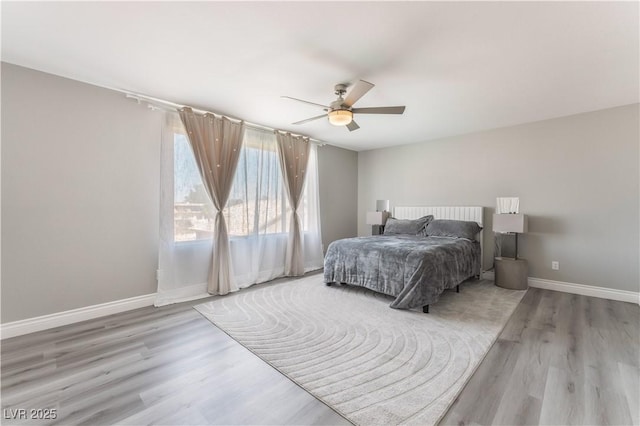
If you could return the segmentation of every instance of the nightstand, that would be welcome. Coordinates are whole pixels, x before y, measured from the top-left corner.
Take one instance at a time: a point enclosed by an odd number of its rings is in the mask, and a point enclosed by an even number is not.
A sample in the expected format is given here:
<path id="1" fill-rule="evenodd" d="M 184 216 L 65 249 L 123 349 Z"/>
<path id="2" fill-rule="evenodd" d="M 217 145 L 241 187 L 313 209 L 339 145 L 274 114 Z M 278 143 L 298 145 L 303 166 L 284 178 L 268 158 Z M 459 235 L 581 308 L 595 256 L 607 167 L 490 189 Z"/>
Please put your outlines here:
<path id="1" fill-rule="evenodd" d="M 495 285 L 504 288 L 518 290 L 524 290 L 528 288 L 528 284 L 527 280 L 528 274 L 528 264 L 526 259 L 517 258 L 517 259 L 512 258 L 496 257 L 494 263 L 495 281 Z"/>
<path id="2" fill-rule="evenodd" d="M 372 235 L 383 235 L 384 233 L 384 225 L 372 225 Z"/>

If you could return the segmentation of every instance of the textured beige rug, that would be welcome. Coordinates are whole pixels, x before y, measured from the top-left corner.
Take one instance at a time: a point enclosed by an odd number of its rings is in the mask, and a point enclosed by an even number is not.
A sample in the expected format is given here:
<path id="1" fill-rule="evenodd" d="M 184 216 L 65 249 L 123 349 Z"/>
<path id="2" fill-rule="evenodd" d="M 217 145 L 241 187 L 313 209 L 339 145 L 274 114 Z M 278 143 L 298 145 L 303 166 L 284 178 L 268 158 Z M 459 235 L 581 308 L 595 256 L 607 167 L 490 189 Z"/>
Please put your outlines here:
<path id="1" fill-rule="evenodd" d="M 397 310 L 387 307 L 392 299 L 357 287 L 324 286 L 321 274 L 277 284 L 259 285 L 195 307 L 198 311 L 233 338 L 352 422 L 359 425 L 436 424 L 449 407 L 492 345 L 525 292 L 501 289 L 486 281 L 470 281 L 462 285 L 459 294 L 454 291 L 445 292 L 438 303 L 431 306 L 431 313 Z"/>

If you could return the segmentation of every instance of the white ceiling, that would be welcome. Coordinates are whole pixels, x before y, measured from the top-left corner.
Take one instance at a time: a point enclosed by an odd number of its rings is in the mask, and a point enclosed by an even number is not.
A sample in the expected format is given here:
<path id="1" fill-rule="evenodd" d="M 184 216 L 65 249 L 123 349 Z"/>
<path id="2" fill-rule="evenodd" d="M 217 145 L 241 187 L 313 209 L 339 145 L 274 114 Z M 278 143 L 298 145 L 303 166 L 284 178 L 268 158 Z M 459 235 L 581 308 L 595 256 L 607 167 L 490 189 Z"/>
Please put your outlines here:
<path id="1" fill-rule="evenodd" d="M 2 60 L 74 79 L 198 107 L 275 128 L 296 132 L 342 147 L 359 150 L 410 143 L 639 102 L 639 2 L 291 2 L 137 2 L 2 2 Z M 282 94 L 326 105 L 336 98 L 332 90 L 335 83 L 352 82 L 362 78 L 377 85 L 357 103 L 356 107 L 407 105 L 403 116 L 355 115 L 361 129 L 353 132 L 333 126 L 323 119 L 296 127 L 290 123 L 323 113 L 321 109 L 281 98 Z"/>

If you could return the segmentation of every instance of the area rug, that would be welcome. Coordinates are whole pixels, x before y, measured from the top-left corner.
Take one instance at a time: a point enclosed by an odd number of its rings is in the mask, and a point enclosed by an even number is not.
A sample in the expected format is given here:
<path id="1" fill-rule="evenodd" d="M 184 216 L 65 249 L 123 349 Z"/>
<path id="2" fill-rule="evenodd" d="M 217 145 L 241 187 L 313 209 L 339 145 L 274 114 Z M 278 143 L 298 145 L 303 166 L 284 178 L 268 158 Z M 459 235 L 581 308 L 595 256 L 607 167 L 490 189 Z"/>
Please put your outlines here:
<path id="1" fill-rule="evenodd" d="M 324 286 L 320 274 L 276 284 L 259 285 L 194 307 L 205 317 L 251 351 L 356 425 L 435 424 L 440 420 L 488 351 L 526 291 L 504 290 L 487 281 L 470 281 L 461 285 L 460 293 L 449 291 L 443 293 L 439 302 L 430 306 L 430 313 L 393 309 L 388 306 L 393 299 L 364 289 L 348 286 Z"/>

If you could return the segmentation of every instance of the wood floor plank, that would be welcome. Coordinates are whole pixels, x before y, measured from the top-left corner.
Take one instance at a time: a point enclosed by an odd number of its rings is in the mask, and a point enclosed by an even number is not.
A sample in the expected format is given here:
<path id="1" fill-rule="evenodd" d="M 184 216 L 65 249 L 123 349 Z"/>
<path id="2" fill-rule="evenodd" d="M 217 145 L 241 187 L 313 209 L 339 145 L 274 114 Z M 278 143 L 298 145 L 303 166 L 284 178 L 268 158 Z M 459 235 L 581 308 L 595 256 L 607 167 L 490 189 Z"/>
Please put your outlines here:
<path id="1" fill-rule="evenodd" d="M 491 423 L 494 425 L 526 425 L 539 424 L 540 420 L 540 413 L 542 401 L 540 399 L 530 396 L 523 398 L 512 398 L 513 394 L 506 392 L 503 397 L 500 405 Z"/>
<path id="2" fill-rule="evenodd" d="M 576 383 L 570 372 L 563 369 L 550 366 L 547 375 L 545 393 L 542 403 L 539 421 L 540 425 L 577 425 L 588 424 L 585 418 L 585 413 L 583 389 L 580 385 L 576 386 Z"/>
<path id="3" fill-rule="evenodd" d="M 633 424 L 627 401 L 624 395 L 609 389 L 605 389 L 592 385 L 588 383 L 585 388 L 585 402 L 584 400 L 585 413 L 584 418 L 594 422 L 594 424 L 607 425 L 629 425 Z"/>
<path id="4" fill-rule="evenodd" d="M 528 328 L 522 332 L 523 340 L 518 346 L 517 358 L 513 368 L 513 373 L 506 384 L 504 393 L 510 397 L 518 393 L 519 389 L 526 389 L 528 396 L 541 400 L 544 395 L 544 390 L 546 386 L 546 374 L 552 352 L 553 341 L 553 332 Z M 507 405 L 514 405 L 510 401 Z"/>
<path id="5" fill-rule="evenodd" d="M 497 340 L 493 347 L 497 349 L 490 351 L 485 359 L 465 386 L 463 393 L 456 400 L 443 420 L 443 424 L 450 424 L 448 418 L 454 411 L 457 419 L 455 424 L 466 424 L 475 423 L 483 425 L 491 425 L 497 411 L 502 397 L 502 390 L 510 378 L 510 374 L 504 374 L 504 371 L 511 372 L 515 363 L 518 359 L 519 343 L 506 340 Z"/>
<path id="6" fill-rule="evenodd" d="M 640 357 L 638 338 L 640 334 L 640 307 L 633 304 L 532 288 L 527 293 L 502 332 L 498 340 L 442 421 L 442 425 L 499 424 L 589 424 L 638 424 L 638 392 L 640 377 L 636 366 Z M 500 343 L 506 341 L 514 343 L 509 356 L 512 362 L 506 362 L 504 358 L 493 353 L 506 350 Z M 507 379 L 496 388 L 495 383 L 487 372 L 500 369 L 499 374 Z M 624 379 L 620 371 L 625 371 Z M 485 406 L 481 401 L 489 401 Z"/>
<path id="7" fill-rule="evenodd" d="M 627 402 L 628 409 L 632 420 L 632 424 L 636 425 L 640 425 L 640 368 L 622 363 L 618 363 L 620 377 L 622 385 L 624 389 L 623 393 Z"/>
<path id="8" fill-rule="evenodd" d="M 96 378 L 105 378 L 112 370 L 129 365 L 134 365 L 144 358 L 138 354 L 132 354 L 125 357 L 120 357 L 114 360 L 110 360 L 106 363 L 98 365 L 88 368 L 84 368 L 72 373 L 64 371 L 65 372 L 56 373 L 39 380 L 24 382 L 16 386 L 2 387 L 2 404 L 12 405 L 23 404 L 23 408 L 46 408 L 30 406 L 30 401 L 33 399 L 49 393 L 59 393 L 80 386 L 90 380 Z"/>

